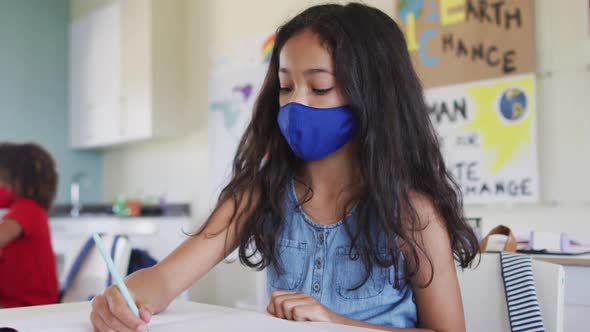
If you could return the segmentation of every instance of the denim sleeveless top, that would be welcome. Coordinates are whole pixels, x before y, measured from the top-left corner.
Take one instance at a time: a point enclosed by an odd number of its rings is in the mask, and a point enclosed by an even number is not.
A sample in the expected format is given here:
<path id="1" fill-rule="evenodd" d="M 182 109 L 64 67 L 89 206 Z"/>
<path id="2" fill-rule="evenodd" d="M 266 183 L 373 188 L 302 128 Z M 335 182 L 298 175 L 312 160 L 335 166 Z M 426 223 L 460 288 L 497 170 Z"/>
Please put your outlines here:
<path id="1" fill-rule="evenodd" d="M 269 295 L 275 290 L 283 290 L 303 292 L 312 296 L 322 304 L 338 314 L 354 319 L 382 326 L 402 328 L 417 327 L 417 310 L 411 285 L 407 282 L 397 289 L 394 286 L 395 271 L 393 266 L 386 268 L 374 266 L 368 279 L 361 287 L 357 288 L 366 277 L 366 269 L 361 259 L 353 253 L 353 260 L 349 255 L 350 239 L 341 220 L 334 224 L 324 225 L 314 223 L 299 206 L 292 179 L 287 190 L 285 205 L 285 222 L 277 243 L 278 257 L 283 267 L 283 273 L 278 273 L 277 269 L 271 265 L 267 268 L 267 291 Z M 354 209 L 346 218 L 348 222 L 354 222 Z M 379 253 L 386 254 L 386 244 L 378 247 Z M 397 266 L 403 270 L 403 262 Z"/>

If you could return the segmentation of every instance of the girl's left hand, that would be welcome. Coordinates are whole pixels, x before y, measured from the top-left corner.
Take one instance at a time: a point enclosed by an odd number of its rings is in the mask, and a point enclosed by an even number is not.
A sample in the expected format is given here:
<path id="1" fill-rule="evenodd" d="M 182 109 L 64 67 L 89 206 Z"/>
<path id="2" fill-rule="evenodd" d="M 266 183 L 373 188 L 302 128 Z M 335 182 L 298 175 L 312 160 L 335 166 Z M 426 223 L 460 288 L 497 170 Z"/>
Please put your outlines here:
<path id="1" fill-rule="evenodd" d="M 324 306 L 310 295 L 300 292 L 281 291 L 279 290 L 272 293 L 270 301 L 267 310 L 270 314 L 279 318 L 297 321 L 335 322 L 338 316 L 338 315 Z"/>

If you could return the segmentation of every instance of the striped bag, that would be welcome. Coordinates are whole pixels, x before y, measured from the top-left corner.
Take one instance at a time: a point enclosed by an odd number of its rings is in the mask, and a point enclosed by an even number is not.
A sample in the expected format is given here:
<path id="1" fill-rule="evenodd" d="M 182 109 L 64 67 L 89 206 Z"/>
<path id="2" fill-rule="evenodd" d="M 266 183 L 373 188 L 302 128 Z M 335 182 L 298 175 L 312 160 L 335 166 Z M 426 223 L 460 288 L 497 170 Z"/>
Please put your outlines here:
<path id="1" fill-rule="evenodd" d="M 489 237 L 496 234 L 505 235 L 507 239 L 500 254 L 500 264 L 507 305 L 509 321 L 512 332 L 545 332 L 541 310 L 537 296 L 532 265 L 532 260 L 530 256 L 516 253 L 517 245 L 517 241 L 510 228 L 500 225 L 490 231 L 480 242 L 480 251 L 485 253 Z"/>
<path id="2" fill-rule="evenodd" d="M 502 276 L 505 292 L 509 319 L 512 332 L 534 332 L 545 331 L 541 310 L 537 297 L 532 266 L 532 260 L 530 256 L 515 253 L 505 252 L 501 252 L 500 256 Z"/>

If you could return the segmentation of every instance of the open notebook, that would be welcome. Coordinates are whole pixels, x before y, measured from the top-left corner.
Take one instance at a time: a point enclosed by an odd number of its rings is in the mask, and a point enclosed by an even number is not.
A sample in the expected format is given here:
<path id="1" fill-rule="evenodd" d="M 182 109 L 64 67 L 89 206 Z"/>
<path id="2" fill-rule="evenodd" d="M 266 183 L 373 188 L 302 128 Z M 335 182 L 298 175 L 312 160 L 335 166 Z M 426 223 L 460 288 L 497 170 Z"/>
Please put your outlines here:
<path id="1" fill-rule="evenodd" d="M 226 331 L 285 332 L 331 332 L 340 331 L 347 332 L 371 330 L 324 323 L 296 322 L 279 319 L 266 314 L 254 312 L 190 302 L 175 302 L 164 312 L 154 316 L 149 326 L 149 332 L 218 331 L 222 332 Z M 10 314 L 0 310 L 0 324 L 17 329 L 20 332 L 93 332 L 89 320 L 90 302 L 72 303 L 58 305 L 34 307 L 12 310 Z"/>

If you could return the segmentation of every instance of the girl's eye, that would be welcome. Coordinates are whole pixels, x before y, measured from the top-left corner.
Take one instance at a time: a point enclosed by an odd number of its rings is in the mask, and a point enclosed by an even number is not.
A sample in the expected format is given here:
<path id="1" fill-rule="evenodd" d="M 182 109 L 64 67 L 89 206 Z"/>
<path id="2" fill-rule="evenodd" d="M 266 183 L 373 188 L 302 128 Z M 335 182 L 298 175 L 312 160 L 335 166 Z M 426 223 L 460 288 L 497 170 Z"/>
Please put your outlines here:
<path id="1" fill-rule="evenodd" d="M 280 93 L 287 93 L 292 91 L 292 88 L 290 87 L 280 87 Z"/>
<path id="2" fill-rule="evenodd" d="M 317 95 L 322 95 L 326 94 L 332 90 L 334 88 L 328 88 L 326 89 L 313 89 L 314 93 L 319 94 Z"/>

